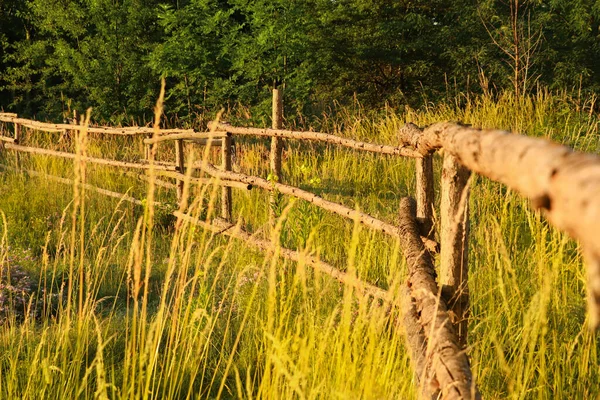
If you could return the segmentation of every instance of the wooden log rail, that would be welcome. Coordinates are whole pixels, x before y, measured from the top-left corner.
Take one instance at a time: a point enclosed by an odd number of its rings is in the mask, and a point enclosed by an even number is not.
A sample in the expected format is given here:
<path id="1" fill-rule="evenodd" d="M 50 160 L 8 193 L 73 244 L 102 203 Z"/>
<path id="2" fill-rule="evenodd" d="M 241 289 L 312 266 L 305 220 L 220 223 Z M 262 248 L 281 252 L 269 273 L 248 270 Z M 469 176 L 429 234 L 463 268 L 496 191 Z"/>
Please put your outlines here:
<path id="1" fill-rule="evenodd" d="M 73 153 L 64 152 L 34 147 L 25 146 L 12 143 L 5 143 L 4 146 L 6 149 L 13 150 L 20 152 L 70 159 L 76 159 L 78 156 Z M 130 162 L 86 156 L 79 156 L 78 160 L 97 164 L 132 169 L 149 169 L 152 165 L 147 162 Z M 166 163 L 154 163 L 153 168 L 158 171 L 171 171 L 176 172 L 176 166 Z"/>
<path id="2" fill-rule="evenodd" d="M 296 262 L 300 262 L 304 261 L 307 265 L 331 277 L 340 282 L 353 287 L 363 294 L 369 296 L 386 301 L 390 301 L 388 292 L 373 285 L 367 283 L 322 261 L 318 258 L 303 254 L 297 251 L 285 248 L 279 248 L 279 253 L 282 257 Z M 251 246 L 263 251 L 269 251 L 275 247 L 271 241 L 260 239 L 244 230 L 240 227 L 225 221 L 214 220 L 213 223 L 208 223 L 188 214 L 177 211 L 172 214 L 178 218 L 189 223 L 200 226 L 213 232 L 241 240 Z"/>
<path id="3" fill-rule="evenodd" d="M 176 179 L 182 181 L 189 179 L 190 183 L 197 184 L 217 184 L 221 186 L 236 188 L 246 190 L 251 190 L 253 186 L 251 184 L 228 180 L 217 180 L 209 178 L 200 178 L 194 177 L 186 178 L 186 175 L 178 171 L 177 165 L 167 163 L 154 163 L 155 174 Z M 130 169 L 138 169 L 145 170 L 150 168 L 149 162 L 129 162 L 99 158 L 87 156 L 80 156 L 79 160 L 95 164 Z M 34 147 L 17 145 L 11 142 L 4 144 L 5 149 L 14 150 L 20 152 L 57 157 L 68 159 L 74 159 L 78 156 L 73 153 L 64 152 Z"/>
<path id="4" fill-rule="evenodd" d="M 234 172 L 221 170 L 209 163 L 197 163 L 193 166 L 200 169 L 213 177 L 217 177 L 223 180 L 234 181 L 252 185 L 268 191 L 277 191 L 283 194 L 307 201 L 321 208 L 347 218 L 359 221 L 362 224 L 376 230 L 395 238 L 400 238 L 401 232 L 399 228 L 393 225 L 375 218 L 367 214 L 345 206 L 341 204 L 329 201 L 311 192 L 306 191 L 296 187 L 275 182 L 270 182 L 266 179 Z M 425 237 L 421 237 L 424 244 L 431 252 L 437 252 L 438 244 L 434 241 Z"/>
<path id="5" fill-rule="evenodd" d="M 144 139 L 144 144 L 150 144 L 159 143 L 167 141 L 178 140 L 194 141 L 202 144 L 206 144 L 212 139 L 211 145 L 216 145 L 221 144 L 221 140 L 227 137 L 227 134 L 224 132 L 192 132 L 186 133 L 179 133 L 167 134 L 158 136 L 151 138 Z"/>
<path id="6" fill-rule="evenodd" d="M 499 130 L 482 130 L 451 123 L 439 123 L 425 128 L 422 132 L 413 125 L 406 126 L 399 131 L 399 137 L 404 143 L 414 146 L 423 156 L 442 148 L 470 170 L 504 184 L 531 200 L 533 207 L 542 209 L 550 222 L 580 242 L 586 259 L 589 324 L 592 329 L 597 329 L 600 323 L 600 156 L 583 153 L 547 140 L 519 135 Z"/>
<path id="7" fill-rule="evenodd" d="M 110 197 L 138 205 L 144 205 L 144 202 L 129 195 L 109 190 L 85 183 L 83 184 L 80 183 L 80 187 Z M 29 175 L 38 177 L 53 181 L 67 185 L 75 185 L 75 180 L 68 178 L 52 175 L 33 170 L 21 170 L 2 165 L 0 163 L 0 169 L 16 172 L 24 172 Z M 154 205 L 159 205 L 162 203 L 154 201 Z"/>
<path id="8" fill-rule="evenodd" d="M 0 113 L 0 122 L 8 122 L 18 124 L 23 127 L 46 132 L 57 133 L 61 133 L 68 130 L 75 131 L 84 129 L 82 126 L 75 124 L 59 124 L 47 123 L 21 118 L 11 113 Z M 151 127 L 125 127 L 121 128 L 107 127 L 96 127 L 90 126 L 85 128 L 88 133 L 93 133 L 119 135 L 151 135 L 156 131 Z M 173 134 L 192 135 L 196 132 L 192 129 L 161 129 L 159 134 Z"/>
<path id="9" fill-rule="evenodd" d="M 224 131 L 232 135 L 243 135 L 290 139 L 314 141 L 339 145 L 345 147 L 375 153 L 416 158 L 422 158 L 421 154 L 417 152 L 409 146 L 394 146 L 369 143 L 341 137 L 334 135 L 320 132 L 302 131 L 296 131 L 280 129 L 251 128 L 245 127 L 237 127 L 224 123 L 209 124 L 209 127 L 218 131 Z"/>

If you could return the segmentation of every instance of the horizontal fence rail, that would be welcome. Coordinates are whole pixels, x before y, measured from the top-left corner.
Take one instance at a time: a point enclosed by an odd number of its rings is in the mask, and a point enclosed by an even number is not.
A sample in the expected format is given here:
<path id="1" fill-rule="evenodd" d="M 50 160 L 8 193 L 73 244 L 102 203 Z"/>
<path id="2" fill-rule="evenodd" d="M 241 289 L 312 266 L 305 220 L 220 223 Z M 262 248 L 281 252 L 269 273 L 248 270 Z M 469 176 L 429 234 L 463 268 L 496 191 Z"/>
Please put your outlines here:
<path id="1" fill-rule="evenodd" d="M 279 247 L 277 249 L 281 257 L 297 262 L 303 262 L 307 265 L 331 277 L 340 282 L 353 287 L 363 294 L 375 298 L 386 301 L 391 301 L 388 292 L 373 285 L 367 283 L 317 258 L 297 251 Z M 239 226 L 217 219 L 212 221 L 212 223 L 208 223 L 190 215 L 177 211 L 172 213 L 177 217 L 189 223 L 200 226 L 215 233 L 239 239 L 248 244 L 263 251 L 274 251 L 275 247 L 272 241 L 259 239 L 247 232 Z"/>
<path id="2" fill-rule="evenodd" d="M 226 132 L 232 135 L 251 136 L 258 136 L 300 140 L 316 141 L 330 144 L 334 144 L 353 149 L 376 153 L 415 158 L 420 158 L 423 156 L 408 146 L 398 146 L 382 145 L 358 141 L 330 134 L 317 132 L 305 131 L 296 131 L 277 129 L 235 127 L 225 123 L 209 124 L 209 126 L 217 130 Z"/>
<path id="3" fill-rule="evenodd" d="M 50 156 L 68 159 L 77 159 L 81 161 L 89 162 L 95 164 L 132 169 L 142 169 L 144 170 L 152 168 L 158 171 L 176 171 L 175 165 L 152 163 L 146 161 L 134 162 L 130 162 L 80 155 L 73 153 L 59 151 L 20 145 L 11 143 L 7 143 L 3 146 L 7 149 L 27 153 Z"/>
<path id="4" fill-rule="evenodd" d="M 203 144 L 208 144 L 209 141 L 212 140 L 211 144 L 216 145 L 221 143 L 221 139 L 227 137 L 226 132 L 190 132 L 188 133 L 182 133 L 166 134 L 158 136 L 152 138 L 144 139 L 144 144 L 151 144 L 175 140 L 182 140 L 197 141 Z"/>
<path id="5" fill-rule="evenodd" d="M 87 190 L 93 191 L 100 194 L 138 205 L 145 205 L 144 201 L 135 198 L 129 195 L 105 189 L 89 184 L 78 183 L 80 187 L 84 188 Z M 28 175 L 42 178 L 71 186 L 75 185 L 76 181 L 73 179 L 57 176 L 33 170 L 26 170 L 9 167 L 0 164 L 0 169 L 15 172 L 25 173 Z M 160 202 L 154 202 L 154 205 L 160 205 Z"/>
<path id="6" fill-rule="evenodd" d="M 125 127 L 121 128 L 85 126 L 74 124 L 60 124 L 46 123 L 20 118 L 11 113 L 0 113 L 0 122 L 10 122 L 28 128 L 35 130 L 52 133 L 62 133 L 66 131 L 80 131 L 85 129 L 89 133 L 97 133 L 128 136 L 129 135 L 152 135 L 154 132 L 154 128 L 148 127 Z M 195 130 L 189 129 L 161 129 L 159 133 L 166 134 L 193 134 Z"/>
<path id="7" fill-rule="evenodd" d="M 375 218 L 370 215 L 337 203 L 326 200 L 312 192 L 306 191 L 296 187 L 275 182 L 271 182 L 263 178 L 241 174 L 229 171 L 223 171 L 208 163 L 197 163 L 196 167 L 202 170 L 212 176 L 227 180 L 241 182 L 245 184 L 249 184 L 268 191 L 276 191 L 311 203 L 323 209 L 339 215 L 356 221 L 375 230 L 391 236 L 398 239 L 401 235 L 400 229 L 396 226 Z M 425 237 L 422 237 L 423 244 L 427 246 L 428 250 L 435 252 L 437 250 L 438 244 L 434 241 Z"/>

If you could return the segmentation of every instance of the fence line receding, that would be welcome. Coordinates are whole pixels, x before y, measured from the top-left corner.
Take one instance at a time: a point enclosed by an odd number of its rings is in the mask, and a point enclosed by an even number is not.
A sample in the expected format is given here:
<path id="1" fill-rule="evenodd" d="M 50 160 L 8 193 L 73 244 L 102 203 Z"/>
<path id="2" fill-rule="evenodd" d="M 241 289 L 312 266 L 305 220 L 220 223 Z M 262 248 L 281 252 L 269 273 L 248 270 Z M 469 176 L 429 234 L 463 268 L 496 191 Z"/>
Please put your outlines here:
<path id="1" fill-rule="evenodd" d="M 128 170 L 147 170 L 152 167 L 157 174 L 176 182 L 157 180 L 158 185 L 176 191 L 178 203 L 183 201 L 184 184 L 218 184 L 222 186 L 220 218 L 206 222 L 193 215 L 178 211 L 173 214 L 181 220 L 242 241 L 271 255 L 276 243 L 259 238 L 235 223 L 232 189 L 250 190 L 254 187 L 270 192 L 269 208 L 273 209 L 274 193 L 295 197 L 328 211 L 356 221 L 400 241 L 408 267 L 408 278 L 397 299 L 389 292 L 299 251 L 282 248 L 278 253 L 281 257 L 304 263 L 342 283 L 355 287 L 359 293 L 402 308 L 406 342 L 423 396 L 456 399 L 481 398 L 472 376 L 466 351 L 469 311 L 468 266 L 470 175 L 472 171 L 504 184 L 530 199 L 534 207 L 542 209 L 551 223 L 582 243 L 587 263 L 588 279 L 587 286 L 590 327 L 596 329 L 600 322 L 600 185 L 600 157 L 575 151 L 549 141 L 496 130 L 482 130 L 451 123 L 436 124 L 423 129 L 409 123 L 399 130 L 397 145 L 374 144 L 319 132 L 282 130 L 283 116 L 282 93 L 276 88 L 273 92 L 273 114 L 272 129 L 237 127 L 217 122 L 210 125 L 211 132 L 199 132 L 189 129 L 163 129 L 156 131 L 148 127 L 118 128 L 46 123 L 20 118 L 16 114 L 0 113 L 0 147 L 10 151 L 71 159 Z M 399 225 L 389 223 L 283 182 L 281 171 L 283 140 L 314 141 L 387 156 L 415 158 L 416 201 L 405 197 L 399 205 Z M 29 146 L 22 143 L 22 129 L 64 134 L 83 130 L 95 134 L 140 136 L 144 147 L 173 141 L 175 161 L 158 163 L 146 156 L 135 162 L 77 155 L 73 153 Z M 270 137 L 270 175 L 268 179 L 233 171 L 234 136 Z M 221 168 L 206 162 L 185 163 L 185 145 L 218 146 L 221 150 Z M 440 225 L 437 230 L 433 218 L 435 212 L 433 154 L 440 149 L 444 150 L 440 195 Z M 127 194 L 121 194 L 85 184 L 88 189 L 137 204 L 143 203 Z M 67 184 L 73 181 L 61 177 L 49 176 L 54 180 Z M 434 255 L 439 252 L 439 273 L 435 271 Z M 133 177 L 148 179 L 145 174 L 126 172 Z M 28 171 L 34 176 L 40 172 Z"/>

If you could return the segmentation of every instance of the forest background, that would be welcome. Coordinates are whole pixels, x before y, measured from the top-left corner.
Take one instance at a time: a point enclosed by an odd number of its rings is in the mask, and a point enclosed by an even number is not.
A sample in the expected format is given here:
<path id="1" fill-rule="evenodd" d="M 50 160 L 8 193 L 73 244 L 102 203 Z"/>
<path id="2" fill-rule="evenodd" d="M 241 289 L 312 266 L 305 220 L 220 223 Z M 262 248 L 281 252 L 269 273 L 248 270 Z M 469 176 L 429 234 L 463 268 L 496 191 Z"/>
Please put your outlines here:
<path id="1" fill-rule="evenodd" d="M 331 112 L 338 105 L 356 101 L 369 109 L 417 107 L 447 99 L 457 102 L 458 94 L 492 94 L 508 89 L 520 96 L 541 87 L 583 94 L 600 90 L 600 0 L 587 0 L 0 0 L 0 108 L 31 118 L 60 120 L 72 111 L 93 107 L 95 121 L 128 124 L 149 122 L 162 76 L 167 79 L 166 115 L 186 124 L 209 119 L 220 109 L 235 110 L 247 120 L 259 123 L 270 115 L 270 89 L 277 85 L 286 89 L 286 115 L 289 125 Z"/>

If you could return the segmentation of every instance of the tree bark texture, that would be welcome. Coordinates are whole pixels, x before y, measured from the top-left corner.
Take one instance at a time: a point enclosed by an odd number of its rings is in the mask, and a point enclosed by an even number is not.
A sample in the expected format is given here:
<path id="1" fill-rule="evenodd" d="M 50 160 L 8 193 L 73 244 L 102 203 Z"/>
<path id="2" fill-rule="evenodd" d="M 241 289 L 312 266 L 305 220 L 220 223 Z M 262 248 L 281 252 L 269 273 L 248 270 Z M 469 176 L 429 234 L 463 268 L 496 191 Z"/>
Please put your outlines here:
<path id="1" fill-rule="evenodd" d="M 403 198 L 400 203 L 399 220 L 400 239 L 408 269 L 408 277 L 407 284 L 410 290 L 410 296 L 413 302 L 427 342 L 424 370 L 421 374 L 422 384 L 430 397 L 437 396 L 438 389 L 443 399 L 479 399 L 480 395 L 473 380 L 467 355 L 460 346 L 457 335 L 450 320 L 446 303 L 442 297 L 435 279 L 436 275 L 431 255 L 424 247 L 419 235 L 419 230 L 416 218 L 416 202 L 410 198 Z M 418 349 L 413 349 L 411 353 L 418 353 Z M 409 346 L 415 346 L 409 341 Z"/>
<path id="2" fill-rule="evenodd" d="M 467 185 L 470 176 L 470 172 L 466 167 L 462 166 L 452 154 L 444 154 L 441 183 L 441 200 L 440 213 L 441 217 L 440 238 L 440 284 L 442 288 L 442 293 L 453 315 L 453 321 L 455 325 L 461 346 L 465 347 L 467 343 L 467 336 L 469 300 L 468 278 L 469 212 L 469 189 Z"/>

